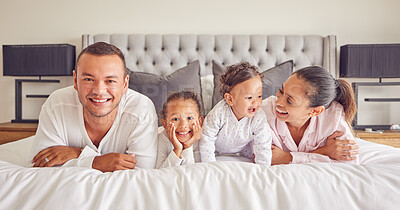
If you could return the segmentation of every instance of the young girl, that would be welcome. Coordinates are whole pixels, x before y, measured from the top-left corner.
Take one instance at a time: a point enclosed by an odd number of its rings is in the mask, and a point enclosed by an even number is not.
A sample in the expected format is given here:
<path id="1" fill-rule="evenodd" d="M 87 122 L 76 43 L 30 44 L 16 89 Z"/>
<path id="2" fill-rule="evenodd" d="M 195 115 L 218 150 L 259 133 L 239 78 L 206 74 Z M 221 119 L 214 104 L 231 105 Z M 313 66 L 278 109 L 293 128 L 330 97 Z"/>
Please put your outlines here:
<path id="1" fill-rule="evenodd" d="M 255 156 L 255 164 L 271 165 L 271 131 L 266 121 L 266 117 L 264 111 L 259 111 L 262 101 L 262 75 L 258 72 L 257 67 L 253 66 L 248 63 L 241 63 L 227 67 L 227 73 L 221 76 L 221 94 L 225 97 L 210 112 L 206 117 L 203 127 L 203 131 L 200 143 L 200 153 L 202 162 L 216 161 L 215 155 L 224 154 L 240 153 L 248 158 L 252 158 L 253 152 Z"/>
<path id="2" fill-rule="evenodd" d="M 161 112 L 161 121 L 165 130 L 158 135 L 158 154 L 156 168 L 163 168 L 175 166 L 191 164 L 200 161 L 200 156 L 198 153 L 198 141 L 200 138 L 202 130 L 203 116 L 201 115 L 202 105 L 201 100 L 197 94 L 190 91 L 183 91 L 181 92 L 177 92 L 169 96 L 163 106 Z"/>
<path id="3" fill-rule="evenodd" d="M 358 164 L 358 147 L 354 139 L 351 128 L 351 124 L 356 112 L 356 105 L 352 88 L 346 81 L 340 79 L 336 80 L 325 69 L 315 66 L 311 66 L 299 70 L 293 73 L 283 84 L 276 96 L 271 96 L 263 101 L 262 108 L 267 115 L 268 123 L 277 138 L 273 138 L 272 155 L 272 165 L 279 164 L 317 162 L 340 162 Z"/>

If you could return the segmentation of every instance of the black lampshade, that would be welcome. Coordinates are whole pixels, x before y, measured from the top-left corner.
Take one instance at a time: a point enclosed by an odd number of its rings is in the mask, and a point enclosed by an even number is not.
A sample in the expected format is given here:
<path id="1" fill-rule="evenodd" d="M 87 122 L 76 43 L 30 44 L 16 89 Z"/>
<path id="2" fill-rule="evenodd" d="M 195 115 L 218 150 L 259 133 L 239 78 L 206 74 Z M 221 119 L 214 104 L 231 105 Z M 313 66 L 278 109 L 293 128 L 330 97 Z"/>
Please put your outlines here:
<path id="1" fill-rule="evenodd" d="M 3 45 L 3 75 L 6 76 L 71 76 L 75 66 L 75 46 L 67 44 L 41 44 L 39 45 Z"/>
<path id="2" fill-rule="evenodd" d="M 359 45 L 345 45 L 341 47 L 340 58 L 340 77 L 367 78 L 400 78 L 400 44 L 361 44 Z"/>

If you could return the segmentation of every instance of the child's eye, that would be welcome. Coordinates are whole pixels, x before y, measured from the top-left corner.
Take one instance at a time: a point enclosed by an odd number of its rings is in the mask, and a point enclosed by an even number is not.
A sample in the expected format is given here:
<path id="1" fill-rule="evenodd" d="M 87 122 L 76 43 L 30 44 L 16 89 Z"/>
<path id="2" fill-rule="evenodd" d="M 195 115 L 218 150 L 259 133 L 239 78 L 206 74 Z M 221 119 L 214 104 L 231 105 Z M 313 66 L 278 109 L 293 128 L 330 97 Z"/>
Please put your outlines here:
<path id="1" fill-rule="evenodd" d="M 293 104 L 288 98 L 287 103 L 291 105 Z"/>
<path id="2" fill-rule="evenodd" d="M 172 118 L 172 121 L 178 121 L 180 119 L 178 118 Z"/>
<path id="3" fill-rule="evenodd" d="M 246 99 L 251 100 L 253 98 L 250 96 L 248 97 L 246 97 Z"/>
<path id="4" fill-rule="evenodd" d="M 259 95 L 258 98 L 262 98 L 262 95 Z"/>
<path id="5" fill-rule="evenodd" d="M 191 117 L 186 118 L 189 120 L 193 120 L 195 118 Z"/>
<path id="6" fill-rule="evenodd" d="M 282 89 L 279 89 L 279 93 L 283 94 L 283 93 Z"/>

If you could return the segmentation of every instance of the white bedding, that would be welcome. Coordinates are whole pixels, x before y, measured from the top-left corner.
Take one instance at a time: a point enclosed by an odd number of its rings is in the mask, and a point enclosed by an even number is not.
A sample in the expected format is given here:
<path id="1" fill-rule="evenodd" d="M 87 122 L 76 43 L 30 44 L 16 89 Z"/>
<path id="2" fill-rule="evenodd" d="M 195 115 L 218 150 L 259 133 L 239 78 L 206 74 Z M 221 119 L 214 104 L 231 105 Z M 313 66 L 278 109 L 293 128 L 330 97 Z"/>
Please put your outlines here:
<path id="1" fill-rule="evenodd" d="M 370 209 L 396 209 L 400 203 L 400 150 L 390 147 L 359 140 L 361 166 L 319 163 L 313 164 L 285 165 L 268 167 L 242 162 L 225 161 L 210 163 L 199 163 L 191 165 L 158 170 L 130 170 L 111 173 L 102 173 L 96 170 L 81 168 L 29 168 L 23 167 L 29 164 L 30 148 L 32 141 L 32 137 L 26 139 L 0 146 L 0 209 L 186 209 Z"/>

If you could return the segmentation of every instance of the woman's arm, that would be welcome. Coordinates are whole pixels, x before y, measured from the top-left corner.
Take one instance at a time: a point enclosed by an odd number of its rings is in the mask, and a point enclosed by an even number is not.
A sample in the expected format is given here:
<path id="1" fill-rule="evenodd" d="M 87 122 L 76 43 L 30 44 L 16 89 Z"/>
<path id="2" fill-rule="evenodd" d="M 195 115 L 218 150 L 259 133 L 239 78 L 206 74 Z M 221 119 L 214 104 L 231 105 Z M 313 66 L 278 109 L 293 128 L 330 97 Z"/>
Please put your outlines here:
<path id="1" fill-rule="evenodd" d="M 337 131 L 327 138 L 326 143 L 324 146 L 317 149 L 312 152 L 330 157 L 332 159 L 342 161 L 351 161 L 356 160 L 359 153 L 358 148 L 359 150 L 359 148 L 357 144 L 354 140 L 339 140 L 335 139 L 343 135 L 345 133 L 338 131 Z"/>

